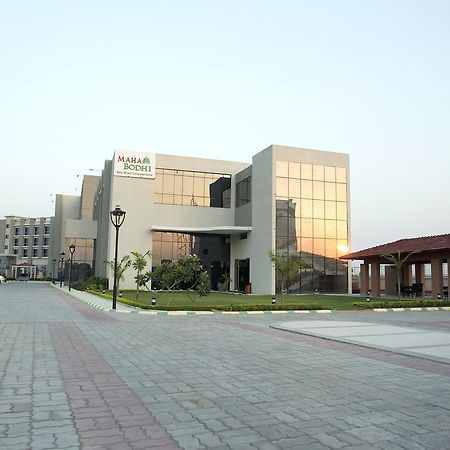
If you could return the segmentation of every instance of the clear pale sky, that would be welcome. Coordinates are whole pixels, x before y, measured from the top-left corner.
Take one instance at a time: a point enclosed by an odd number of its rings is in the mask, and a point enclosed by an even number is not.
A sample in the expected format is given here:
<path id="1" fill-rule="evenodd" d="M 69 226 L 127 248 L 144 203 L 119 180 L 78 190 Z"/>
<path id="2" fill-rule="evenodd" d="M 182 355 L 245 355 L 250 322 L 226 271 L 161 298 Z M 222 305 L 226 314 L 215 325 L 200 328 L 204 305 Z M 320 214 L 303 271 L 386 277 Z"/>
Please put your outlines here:
<path id="1" fill-rule="evenodd" d="M 351 168 L 352 250 L 356 250 L 403 237 L 450 233 L 450 0 L 308 1 L 221 0 L 34 1 L 0 0 L 0 132 L 1 164 L 0 215 L 53 216 L 52 193 L 80 194 L 81 175 L 103 167 L 104 159 L 111 159 L 116 148 L 250 162 L 253 155 L 273 143 L 349 153 Z"/>

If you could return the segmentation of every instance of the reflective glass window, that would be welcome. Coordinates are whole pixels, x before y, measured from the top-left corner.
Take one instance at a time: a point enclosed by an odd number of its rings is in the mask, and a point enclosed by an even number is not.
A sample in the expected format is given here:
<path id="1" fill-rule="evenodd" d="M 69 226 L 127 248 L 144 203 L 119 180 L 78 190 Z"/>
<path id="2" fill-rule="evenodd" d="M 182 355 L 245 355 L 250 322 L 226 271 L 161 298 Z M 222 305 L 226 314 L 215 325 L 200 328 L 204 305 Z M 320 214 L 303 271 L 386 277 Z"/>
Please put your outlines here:
<path id="1" fill-rule="evenodd" d="M 294 179 L 300 179 L 300 163 L 296 162 L 289 162 L 289 178 Z"/>
<path id="2" fill-rule="evenodd" d="M 324 183 L 320 181 L 313 181 L 313 198 L 315 199 L 319 199 L 323 200 L 325 195 L 324 192 Z"/>
<path id="3" fill-rule="evenodd" d="M 163 192 L 163 174 L 156 173 L 154 183 L 154 192 L 159 194 Z"/>
<path id="4" fill-rule="evenodd" d="M 340 239 L 347 239 L 347 222 L 338 220 L 336 223 L 337 225 L 337 238 Z"/>
<path id="5" fill-rule="evenodd" d="M 347 182 L 346 175 L 346 168 L 338 167 L 336 167 L 336 182 L 341 183 L 345 183 Z"/>
<path id="6" fill-rule="evenodd" d="M 302 237 L 312 237 L 313 235 L 313 219 L 309 218 L 301 218 L 301 229 L 300 227 Z"/>
<path id="7" fill-rule="evenodd" d="M 347 199 L 347 197 L 346 184 L 342 184 L 338 183 L 336 185 L 336 199 L 339 201 L 346 201 Z"/>
<path id="8" fill-rule="evenodd" d="M 288 235 L 291 236 L 296 236 L 296 224 L 295 217 L 289 217 L 288 220 Z"/>
<path id="9" fill-rule="evenodd" d="M 229 208 L 231 205 L 230 191 L 231 185 L 231 175 L 221 174 L 216 174 L 168 169 L 157 169 L 156 172 L 154 202 L 158 203 L 182 205 L 214 207 L 220 207 Z"/>
<path id="10" fill-rule="evenodd" d="M 303 179 L 307 179 L 311 180 L 313 179 L 312 164 L 301 163 L 301 178 Z"/>
<path id="11" fill-rule="evenodd" d="M 335 182 L 336 180 L 336 169 L 335 167 L 325 166 L 324 171 L 324 173 L 325 181 L 330 182 Z"/>
<path id="12" fill-rule="evenodd" d="M 162 203 L 165 204 L 173 204 L 173 194 L 162 194 Z"/>
<path id="13" fill-rule="evenodd" d="M 312 181 L 308 180 L 303 180 L 302 178 L 301 183 L 301 190 L 300 194 L 301 198 L 312 198 L 313 196 L 313 186 Z"/>
<path id="14" fill-rule="evenodd" d="M 287 198 L 289 194 L 288 193 L 288 179 L 286 178 L 281 178 L 277 177 L 276 182 L 276 195 L 278 196 L 285 197 Z"/>
<path id="15" fill-rule="evenodd" d="M 343 202 L 337 202 L 336 205 L 336 215 L 337 219 L 342 220 L 347 220 L 347 203 Z"/>
<path id="16" fill-rule="evenodd" d="M 349 251 L 347 244 L 347 240 L 346 239 L 344 240 L 337 240 L 336 242 L 337 256 L 339 257 L 344 255 L 348 253 Z"/>
<path id="17" fill-rule="evenodd" d="M 291 293 L 300 293 L 318 289 L 322 292 L 346 292 L 347 281 L 343 274 L 337 272 L 337 257 L 344 253 L 338 250 L 338 245 L 344 245 L 347 241 L 347 197 L 345 180 L 338 188 L 337 181 L 345 175 L 345 169 L 337 170 L 336 167 L 289 162 L 287 166 L 283 162 L 277 165 L 277 176 L 282 175 L 276 179 L 276 194 L 277 198 L 276 221 L 276 249 L 286 255 L 299 255 L 309 261 L 309 266 L 288 279 L 286 284 Z M 278 276 L 276 280 L 276 288 L 280 290 L 281 282 Z"/>
<path id="18" fill-rule="evenodd" d="M 276 200 L 276 215 L 278 216 L 287 217 L 288 213 L 288 200 L 280 199 L 281 200 Z"/>
<path id="19" fill-rule="evenodd" d="M 236 207 L 238 207 L 246 204 L 250 202 L 251 200 L 251 177 L 248 177 L 236 184 Z"/>
<path id="20" fill-rule="evenodd" d="M 301 210 L 301 216 L 304 217 L 312 218 L 313 216 L 313 205 L 312 200 L 306 199 L 302 199 L 300 204 Z"/>
<path id="21" fill-rule="evenodd" d="M 300 181 L 299 179 L 295 179 L 289 178 L 289 197 L 291 198 L 296 197 L 294 198 L 299 198 L 300 196 Z"/>
<path id="22" fill-rule="evenodd" d="M 198 174 L 196 174 L 196 176 L 194 178 L 194 191 L 193 191 L 195 196 L 204 196 L 204 177 Z"/>
<path id="23" fill-rule="evenodd" d="M 313 238 L 302 238 L 301 242 L 302 252 L 302 257 L 311 257 L 314 251 L 313 246 L 313 242 L 314 242 Z"/>
<path id="24" fill-rule="evenodd" d="M 325 237 L 329 239 L 336 239 L 337 235 L 337 231 L 336 222 L 335 220 L 326 220 L 325 223 Z"/>
<path id="25" fill-rule="evenodd" d="M 180 175 L 175 175 L 174 180 L 174 194 L 181 195 L 182 195 L 183 189 L 183 177 Z"/>
<path id="26" fill-rule="evenodd" d="M 325 236 L 325 221 L 320 219 L 315 219 L 317 218 L 313 219 L 313 224 L 314 228 L 313 232 L 314 234 L 314 238 L 324 238 Z"/>
<path id="27" fill-rule="evenodd" d="M 320 165 L 313 165 L 313 180 L 322 181 L 324 181 L 324 166 Z"/>
<path id="28" fill-rule="evenodd" d="M 325 217 L 324 202 L 323 200 L 313 200 L 313 217 L 322 219 Z"/>
<path id="29" fill-rule="evenodd" d="M 183 195 L 192 195 L 194 191 L 194 180 L 193 176 L 185 175 L 183 177 Z"/>
<path id="30" fill-rule="evenodd" d="M 325 201 L 325 218 L 328 219 L 336 219 L 336 202 L 332 201 Z"/>
<path id="31" fill-rule="evenodd" d="M 329 182 L 325 182 L 324 187 L 325 187 L 324 192 L 325 190 L 325 196 L 324 196 L 326 200 L 336 200 L 336 184 L 334 183 Z"/>
<path id="32" fill-rule="evenodd" d="M 329 258 L 334 258 L 334 260 L 337 256 L 337 249 L 336 240 L 334 239 L 326 239 L 325 247 L 326 245 L 325 251 L 325 255 Z"/>
<path id="33" fill-rule="evenodd" d="M 276 161 L 276 176 L 279 177 L 288 177 L 288 162 L 286 161 Z"/>
<path id="34" fill-rule="evenodd" d="M 314 249 L 313 253 L 316 255 L 323 256 L 325 255 L 325 239 L 316 239 L 315 237 L 314 242 Z M 323 267 L 322 265 L 322 269 L 323 271 Z"/>

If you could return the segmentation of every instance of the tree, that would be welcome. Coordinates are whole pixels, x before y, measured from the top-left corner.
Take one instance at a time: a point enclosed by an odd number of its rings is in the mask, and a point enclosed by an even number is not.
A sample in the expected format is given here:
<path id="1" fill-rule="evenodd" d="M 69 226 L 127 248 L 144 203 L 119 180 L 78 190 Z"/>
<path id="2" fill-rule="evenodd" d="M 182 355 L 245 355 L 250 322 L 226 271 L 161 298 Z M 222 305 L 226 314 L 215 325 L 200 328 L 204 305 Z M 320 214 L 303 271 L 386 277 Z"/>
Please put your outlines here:
<path id="1" fill-rule="evenodd" d="M 117 282 L 117 290 L 119 290 L 119 282 L 124 280 L 124 273 L 126 269 L 130 267 L 131 263 L 129 255 L 124 255 L 118 263 L 117 266 L 117 272 L 116 276 Z M 113 261 L 109 261 L 108 263 L 113 271 L 114 273 L 115 269 L 115 264 L 114 259 Z"/>
<path id="2" fill-rule="evenodd" d="M 209 286 L 209 280 L 208 273 L 203 268 L 200 259 L 195 255 L 183 255 L 175 262 L 163 262 L 153 270 L 153 277 L 158 279 L 162 289 L 167 290 L 181 289 L 186 291 L 189 299 L 194 303 L 196 298 L 191 296 L 191 293 L 194 292 L 200 297 L 208 295 L 210 291 Z"/>
<path id="3" fill-rule="evenodd" d="M 407 261 L 409 257 L 418 252 L 413 251 L 406 254 L 406 256 L 402 258 L 402 254 L 399 250 L 396 254 L 388 254 L 390 253 L 380 255 L 381 257 L 386 259 L 392 263 L 396 267 L 397 273 L 397 293 L 398 299 L 400 299 L 401 293 L 401 271 L 403 267 Z"/>
<path id="4" fill-rule="evenodd" d="M 130 252 L 134 258 L 131 264 L 134 270 L 136 270 L 137 274 L 135 277 L 136 285 L 136 302 L 139 298 L 139 287 L 146 286 L 147 282 L 147 278 L 142 275 L 148 263 L 147 258 L 151 258 L 151 252 L 149 251 L 143 254 L 137 251 Z"/>
<path id="5" fill-rule="evenodd" d="M 271 263 L 275 270 L 279 275 L 281 279 L 281 304 L 283 300 L 283 292 L 285 289 L 285 283 L 288 279 L 290 277 L 308 264 L 298 256 L 280 255 L 273 250 L 268 252 Z"/>

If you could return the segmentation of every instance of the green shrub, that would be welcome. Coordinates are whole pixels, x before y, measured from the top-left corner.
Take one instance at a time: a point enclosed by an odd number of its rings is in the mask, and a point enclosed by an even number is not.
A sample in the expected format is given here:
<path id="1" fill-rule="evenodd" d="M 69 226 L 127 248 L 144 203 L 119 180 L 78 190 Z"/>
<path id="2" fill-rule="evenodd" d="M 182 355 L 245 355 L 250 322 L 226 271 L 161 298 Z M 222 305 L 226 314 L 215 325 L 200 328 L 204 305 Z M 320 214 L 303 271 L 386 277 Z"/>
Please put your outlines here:
<path id="1" fill-rule="evenodd" d="M 450 301 L 434 300 L 410 300 L 408 301 L 388 301 L 354 302 L 353 306 L 364 309 L 385 308 L 404 308 L 427 307 L 431 307 L 450 306 Z"/>
<path id="2" fill-rule="evenodd" d="M 89 277 L 88 279 L 81 281 L 74 282 L 72 285 L 73 288 L 79 290 L 84 290 L 99 291 L 106 290 L 108 286 L 108 279 L 99 277 Z"/>
<path id="3" fill-rule="evenodd" d="M 314 310 L 323 309 L 317 305 L 291 305 L 287 304 L 281 305 L 256 305 L 252 304 L 217 306 L 219 305 L 168 305 L 170 306 L 157 305 L 153 307 L 149 304 L 121 298 L 117 299 L 122 303 L 144 309 L 150 309 L 168 311 L 248 311 L 260 311 L 283 310 Z M 109 295 L 102 294 L 102 297 L 111 298 L 111 296 Z"/>

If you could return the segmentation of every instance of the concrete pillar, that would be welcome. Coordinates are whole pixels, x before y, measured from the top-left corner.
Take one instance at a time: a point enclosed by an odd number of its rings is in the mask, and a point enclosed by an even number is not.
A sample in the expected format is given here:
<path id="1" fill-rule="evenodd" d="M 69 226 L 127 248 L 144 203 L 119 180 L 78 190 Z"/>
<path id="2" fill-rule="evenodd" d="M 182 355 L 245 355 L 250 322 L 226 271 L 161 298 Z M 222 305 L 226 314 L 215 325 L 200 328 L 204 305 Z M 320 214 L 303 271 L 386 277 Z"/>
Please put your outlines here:
<path id="1" fill-rule="evenodd" d="M 365 296 L 368 292 L 369 288 L 369 264 L 365 263 L 360 265 L 361 291 L 361 295 Z"/>
<path id="2" fill-rule="evenodd" d="M 432 295 L 433 299 L 438 299 L 438 295 L 442 296 L 443 280 L 443 272 L 442 263 L 441 259 L 432 259 L 431 261 Z"/>
<path id="3" fill-rule="evenodd" d="M 380 297 L 380 264 L 378 263 L 372 263 L 371 266 L 371 293 L 373 297 Z"/>
<path id="4" fill-rule="evenodd" d="M 402 267 L 402 284 L 405 286 L 411 286 L 412 284 L 412 265 L 407 263 Z"/>
<path id="5" fill-rule="evenodd" d="M 418 264 L 415 264 L 415 283 L 424 283 L 425 277 L 425 268 L 424 264 L 420 263 L 416 263 Z"/>
<path id="6" fill-rule="evenodd" d="M 385 294 L 388 295 L 397 296 L 397 289 L 396 285 L 397 281 L 397 271 L 395 267 L 396 266 L 389 265 L 385 267 Z"/>

